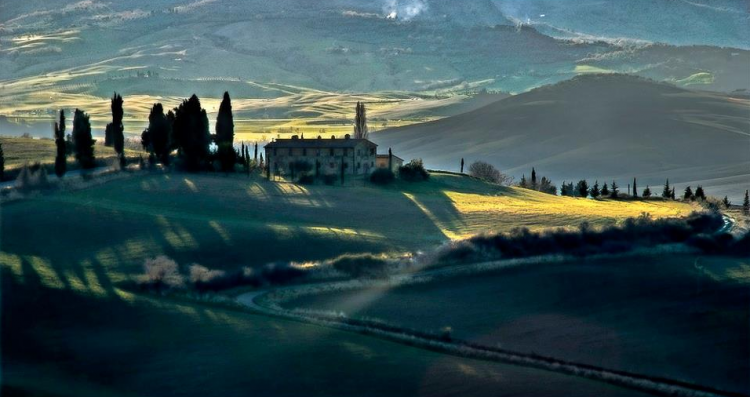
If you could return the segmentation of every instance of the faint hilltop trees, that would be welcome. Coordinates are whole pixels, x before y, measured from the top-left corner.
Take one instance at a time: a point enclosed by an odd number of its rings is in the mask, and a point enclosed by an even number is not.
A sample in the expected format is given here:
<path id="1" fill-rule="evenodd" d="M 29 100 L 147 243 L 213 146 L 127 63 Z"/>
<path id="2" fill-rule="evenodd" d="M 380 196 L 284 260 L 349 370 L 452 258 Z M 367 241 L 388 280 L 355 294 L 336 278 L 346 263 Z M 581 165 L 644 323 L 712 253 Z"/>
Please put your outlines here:
<path id="1" fill-rule="evenodd" d="M 556 195 L 557 193 L 557 187 L 549 178 L 543 177 L 537 181 L 537 175 L 535 170 L 532 166 L 531 180 L 530 182 L 523 176 L 518 186 L 529 189 L 538 191 L 549 194 Z"/>
<path id="2" fill-rule="evenodd" d="M 586 180 L 581 180 L 577 183 L 575 191 L 578 197 L 582 197 L 584 198 L 588 197 L 589 193 L 589 188 L 588 184 Z"/>
<path id="3" fill-rule="evenodd" d="M 728 209 L 731 205 L 731 203 L 727 196 L 725 195 L 724 199 L 722 201 L 723 205 Z"/>
<path id="4" fill-rule="evenodd" d="M 54 125 L 54 135 L 56 147 L 55 168 L 55 173 L 59 179 L 63 177 L 67 170 L 67 152 L 68 154 L 67 144 L 65 136 L 65 130 L 66 128 L 64 111 L 62 108 L 59 113 L 59 119 Z"/>
<path id="5" fill-rule="evenodd" d="M 610 194 L 610 192 L 608 184 L 605 182 L 601 190 L 601 196 L 604 197 L 608 197 Z"/>
<path id="6" fill-rule="evenodd" d="M 642 193 L 642 197 L 645 198 L 650 198 L 652 194 L 652 193 L 648 185 L 647 186 Z"/>
<path id="7" fill-rule="evenodd" d="M 695 200 L 695 196 L 690 186 L 687 186 L 684 191 L 683 198 L 685 200 Z"/>
<path id="8" fill-rule="evenodd" d="M 168 115 L 165 115 L 162 104 L 157 103 L 152 106 L 149 116 L 149 125 L 144 131 L 141 136 L 141 142 L 145 150 L 149 152 L 151 158 L 157 160 L 166 166 L 169 165 L 169 155 L 171 151 L 170 137 L 172 136 L 172 123 L 169 119 Z"/>
<path id="9" fill-rule="evenodd" d="M 662 193 L 662 197 L 667 199 L 672 198 L 673 198 L 673 191 L 670 187 L 669 180 L 667 179 L 664 186 Z"/>
<path id="10" fill-rule="evenodd" d="M 743 213 L 746 215 L 750 215 L 750 198 L 748 190 L 747 189 L 744 196 L 743 207 L 742 205 L 743 211 Z"/>
<path id="11" fill-rule="evenodd" d="M 236 153 L 233 146 L 234 132 L 234 127 L 231 100 L 228 92 L 225 92 L 220 106 L 215 127 L 216 133 L 215 142 L 217 146 L 217 156 L 220 163 L 221 170 L 225 172 L 233 171 L 236 160 Z M 249 158 L 248 153 L 242 153 L 246 164 L 249 164 Z"/>
<path id="12" fill-rule="evenodd" d="M 513 181 L 513 177 L 507 175 L 502 173 L 491 164 L 481 161 L 475 161 L 469 167 L 469 175 L 485 181 L 502 185 L 509 186 Z"/>
<path id="13" fill-rule="evenodd" d="M 600 197 L 601 193 L 600 188 L 598 182 L 598 180 L 596 180 L 595 183 L 589 192 L 590 196 L 595 199 L 599 197 Z"/>
<path id="14" fill-rule="evenodd" d="M 92 137 L 89 117 L 86 113 L 79 109 L 76 109 L 74 113 L 72 136 L 72 142 L 74 147 L 76 160 L 78 161 L 82 169 L 90 169 L 95 167 L 94 145 L 95 141 Z"/>
<path id="15" fill-rule="evenodd" d="M 705 201 L 706 200 L 706 196 L 703 188 L 699 185 L 700 186 L 697 186 L 695 193 L 695 198 L 700 200 Z"/>
<path id="16" fill-rule="evenodd" d="M 355 122 L 353 134 L 355 139 L 368 139 L 369 135 L 367 124 L 365 104 L 358 101 L 356 105 L 355 118 Z"/>
<path id="17" fill-rule="evenodd" d="M 206 111 L 202 107 L 199 98 L 194 94 L 188 99 L 183 101 L 175 111 L 175 116 L 173 126 L 173 142 L 178 151 L 178 157 L 181 168 L 191 172 L 195 172 L 199 171 L 204 167 L 209 156 L 209 146 L 211 140 L 209 130 L 209 124 Z"/>
<path id="18" fill-rule="evenodd" d="M 615 181 L 613 179 L 610 189 L 610 198 L 617 199 L 619 196 L 619 188 Z"/>
<path id="19" fill-rule="evenodd" d="M 111 100 L 112 123 L 107 124 L 105 132 L 105 140 L 104 144 L 109 147 L 113 146 L 118 157 L 119 162 L 123 166 L 125 165 L 124 148 L 124 132 L 123 119 L 124 115 L 123 104 L 123 97 L 115 92 Z"/>

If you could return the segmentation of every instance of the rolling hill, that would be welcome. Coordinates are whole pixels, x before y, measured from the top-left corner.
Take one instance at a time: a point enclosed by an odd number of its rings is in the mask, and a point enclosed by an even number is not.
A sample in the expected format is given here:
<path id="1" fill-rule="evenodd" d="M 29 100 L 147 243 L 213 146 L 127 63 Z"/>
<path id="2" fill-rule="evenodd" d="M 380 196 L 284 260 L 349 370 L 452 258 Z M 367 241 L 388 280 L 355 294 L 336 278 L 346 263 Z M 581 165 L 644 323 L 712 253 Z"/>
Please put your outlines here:
<path id="1" fill-rule="evenodd" d="M 750 101 L 713 93 L 689 91 L 674 86 L 625 75 L 587 75 L 501 100 L 474 111 L 428 123 L 386 130 L 373 135 L 373 140 L 383 147 L 391 147 L 402 158 L 423 158 L 429 167 L 457 170 L 461 157 L 469 163 L 478 160 L 491 162 L 505 172 L 519 178 L 524 172 L 527 176 L 533 166 L 541 174 L 552 178 L 557 183 L 585 178 L 592 182 L 597 179 L 601 182 L 615 180 L 623 187 L 635 177 L 639 177 L 639 187 L 662 185 L 666 177 L 678 184 L 678 191 L 688 184 L 702 184 L 710 194 L 719 196 L 728 195 L 737 202 L 750 184 Z"/>

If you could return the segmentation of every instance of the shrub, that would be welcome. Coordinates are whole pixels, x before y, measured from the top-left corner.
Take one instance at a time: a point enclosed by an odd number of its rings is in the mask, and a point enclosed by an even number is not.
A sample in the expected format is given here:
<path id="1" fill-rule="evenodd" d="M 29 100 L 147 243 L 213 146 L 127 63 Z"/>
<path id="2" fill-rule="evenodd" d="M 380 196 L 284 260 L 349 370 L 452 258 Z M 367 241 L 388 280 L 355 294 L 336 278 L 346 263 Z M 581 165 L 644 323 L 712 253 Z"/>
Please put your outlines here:
<path id="1" fill-rule="evenodd" d="M 429 174 L 424 167 L 423 163 L 421 159 L 414 159 L 410 161 L 410 162 L 403 166 L 399 167 L 399 177 L 404 180 L 410 182 L 416 182 L 425 181 L 429 179 Z"/>
<path id="2" fill-rule="evenodd" d="M 33 166 L 24 165 L 17 177 L 14 185 L 19 191 L 26 192 L 37 190 L 47 189 L 51 186 L 48 181 L 46 168 L 39 163 L 35 163 Z"/>
<path id="3" fill-rule="evenodd" d="M 346 254 L 329 261 L 329 264 L 335 269 L 352 277 L 359 278 L 378 278 L 386 276 L 390 262 L 383 257 L 370 254 Z"/>
<path id="4" fill-rule="evenodd" d="M 478 161 L 471 164 L 468 171 L 470 175 L 488 182 L 508 186 L 513 183 L 513 177 L 503 174 L 491 164 L 482 161 Z"/>
<path id="5" fill-rule="evenodd" d="M 370 176 L 370 181 L 375 184 L 380 185 L 385 185 L 390 183 L 395 180 L 395 175 L 390 169 L 384 168 L 377 168 Z"/>
<path id="6" fill-rule="evenodd" d="M 144 273 L 139 280 L 139 284 L 143 287 L 151 288 L 157 290 L 166 290 L 184 287 L 184 277 L 179 273 L 179 269 L 176 262 L 165 256 L 159 256 L 153 259 L 147 259 L 144 263 Z"/>

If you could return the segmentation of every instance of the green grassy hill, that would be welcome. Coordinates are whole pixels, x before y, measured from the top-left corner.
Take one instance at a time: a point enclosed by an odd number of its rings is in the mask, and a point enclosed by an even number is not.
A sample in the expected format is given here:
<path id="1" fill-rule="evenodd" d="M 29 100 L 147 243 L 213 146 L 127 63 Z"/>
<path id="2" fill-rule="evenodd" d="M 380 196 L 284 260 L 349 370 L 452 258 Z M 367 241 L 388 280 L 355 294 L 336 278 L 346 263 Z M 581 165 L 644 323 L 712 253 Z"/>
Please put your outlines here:
<path id="1" fill-rule="evenodd" d="M 270 182 L 239 176 L 173 174 L 137 175 L 79 191 L 61 192 L 4 204 L 0 209 L 0 260 L 3 323 L 14 325 L 2 328 L 2 360 L 3 394 L 94 396 L 127 395 L 240 396 L 252 392 L 262 395 L 443 395 L 453 393 L 477 395 L 570 394 L 585 396 L 637 394 L 600 383 L 528 369 L 454 358 L 348 333 L 204 305 L 137 295 L 119 288 L 119 283 L 141 273 L 143 260 L 164 253 L 184 265 L 199 263 L 212 268 L 232 269 L 242 265 L 259 266 L 272 261 L 323 259 L 346 252 L 401 252 L 430 247 L 454 237 L 487 230 L 506 230 L 515 226 L 548 227 L 569 225 L 585 219 L 597 225 L 610 224 L 645 211 L 657 216 L 677 216 L 691 211 L 690 205 L 670 202 L 616 202 L 554 197 L 533 192 L 489 185 L 467 177 L 435 173 L 428 184 L 397 184 L 388 188 L 308 186 Z"/>
<path id="2" fill-rule="evenodd" d="M 637 176 L 640 188 L 660 186 L 667 177 L 681 189 L 687 184 L 704 186 L 710 194 L 722 197 L 727 194 L 737 202 L 750 184 L 750 159 L 747 154 L 750 149 L 750 101 L 709 93 L 688 91 L 673 86 L 624 75 L 588 75 L 504 99 L 474 111 L 428 123 L 385 130 L 373 135 L 373 140 L 385 147 L 393 147 L 395 153 L 404 158 L 422 157 L 430 167 L 456 170 L 462 157 L 469 163 L 476 160 L 490 161 L 506 173 L 520 177 L 523 172 L 528 176 L 533 165 L 542 174 L 552 177 L 557 183 L 585 178 L 592 182 L 597 179 L 601 182 L 616 179 L 619 185 L 624 186 Z"/>

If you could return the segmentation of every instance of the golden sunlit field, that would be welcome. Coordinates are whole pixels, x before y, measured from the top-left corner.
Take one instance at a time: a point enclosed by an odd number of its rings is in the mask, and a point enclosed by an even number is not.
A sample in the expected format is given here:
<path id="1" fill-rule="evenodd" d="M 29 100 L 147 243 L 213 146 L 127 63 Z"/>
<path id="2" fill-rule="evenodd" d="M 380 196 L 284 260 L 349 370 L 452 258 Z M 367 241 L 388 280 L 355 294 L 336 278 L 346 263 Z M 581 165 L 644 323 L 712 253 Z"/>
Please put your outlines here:
<path id="1" fill-rule="evenodd" d="M 54 140 L 50 139 L 41 139 L 6 137 L 0 137 L 0 143 L 3 147 L 6 170 L 22 167 L 25 164 L 31 164 L 38 162 L 45 164 L 53 164 L 55 159 L 56 149 Z M 116 157 L 116 153 L 112 147 L 106 147 L 102 144 L 95 145 L 95 154 L 97 158 L 107 159 Z M 128 157 L 137 156 L 145 152 L 125 148 L 125 152 Z M 74 161 L 74 157 L 69 155 L 68 162 L 70 163 Z"/>

